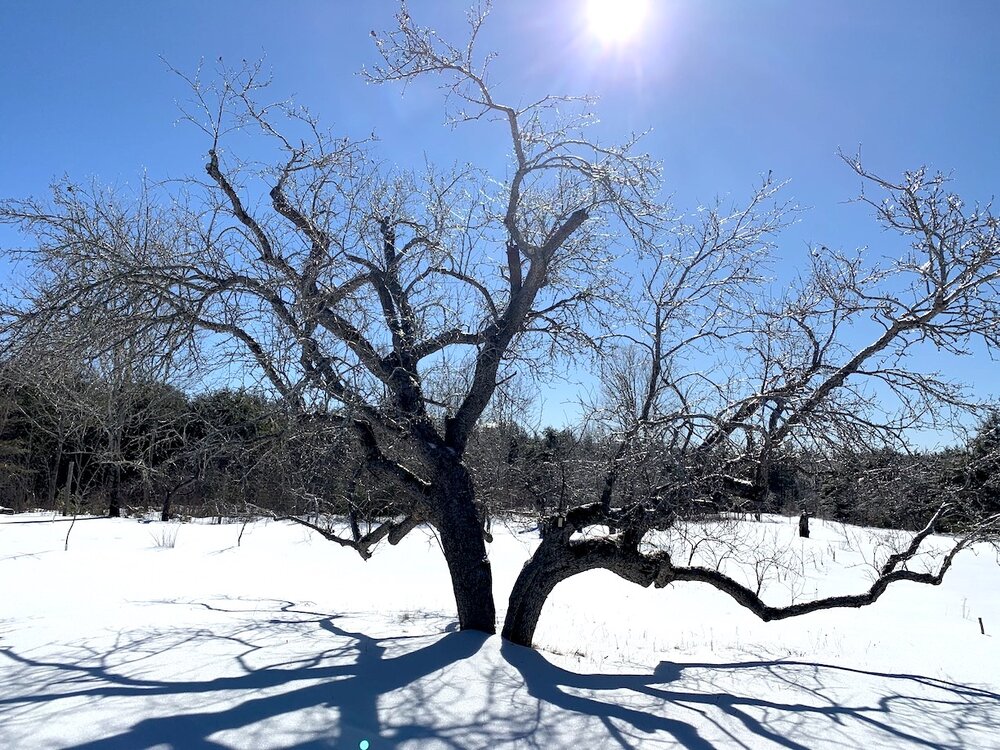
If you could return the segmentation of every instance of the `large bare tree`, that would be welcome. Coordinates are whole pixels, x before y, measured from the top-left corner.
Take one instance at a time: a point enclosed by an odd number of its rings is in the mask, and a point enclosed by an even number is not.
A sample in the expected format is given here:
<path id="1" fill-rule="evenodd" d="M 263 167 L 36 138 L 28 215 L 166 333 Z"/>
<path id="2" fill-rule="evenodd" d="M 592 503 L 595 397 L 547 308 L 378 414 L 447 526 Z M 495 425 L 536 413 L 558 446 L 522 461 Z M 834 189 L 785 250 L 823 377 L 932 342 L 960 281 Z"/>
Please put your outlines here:
<path id="1" fill-rule="evenodd" d="M 154 330 L 168 342 L 197 340 L 201 357 L 220 365 L 244 365 L 300 412 L 350 428 L 363 451 L 365 471 L 400 490 L 402 515 L 361 534 L 325 532 L 329 538 L 367 555 L 383 538 L 394 543 L 421 522 L 436 528 L 451 574 L 461 628 L 495 630 L 492 577 L 474 488 L 463 458 L 472 430 L 512 368 L 578 344 L 582 320 L 612 292 L 607 233 L 624 229 L 633 243 L 646 245 L 662 220 L 657 166 L 633 145 L 601 146 L 587 139 L 588 101 L 550 97 L 516 108 L 495 100 L 474 43 L 486 13 L 472 14 L 469 44 L 455 48 L 412 22 L 404 7 L 395 30 L 377 41 L 383 62 L 367 74 L 373 82 L 394 82 L 445 72 L 457 119 L 498 120 L 510 141 L 506 171 L 496 175 L 474 166 L 416 173 L 379 167 L 367 142 L 329 135 L 309 113 L 288 104 L 268 103 L 259 65 L 224 71 L 208 84 L 195 75 L 186 79 L 194 96 L 186 117 L 205 131 L 208 178 L 169 188 L 149 185 L 129 196 L 63 182 L 47 201 L 13 200 L 2 204 L 0 220 L 19 223 L 37 244 L 26 252 L 37 275 L 10 319 L 44 328 L 81 314 L 100 327 L 110 311 L 128 309 L 102 341 Z M 443 369 L 461 375 L 447 401 L 436 400 L 427 384 Z M 242 137 L 253 128 L 257 161 L 241 160 Z M 259 165 L 261 141 L 272 147 L 270 162 Z"/>
<path id="2" fill-rule="evenodd" d="M 316 527 L 330 539 L 367 556 L 384 539 L 394 544 L 421 522 L 436 528 L 449 567 L 461 627 L 494 632 L 495 610 L 482 514 L 464 456 L 476 423 L 514 374 L 541 373 L 560 357 L 605 347 L 618 446 L 593 503 L 567 508 L 542 523 L 542 543 L 515 584 L 504 633 L 514 641 L 529 644 L 545 599 L 559 580 L 601 566 L 643 585 L 693 579 L 713 584 L 766 618 L 811 610 L 767 608 L 754 593 L 716 570 L 674 565 L 667 553 L 648 550 L 651 531 L 670 529 L 690 505 L 757 503 L 782 446 L 902 438 L 917 406 L 964 405 L 946 382 L 906 370 L 901 358 L 920 340 L 958 349 L 969 336 L 996 331 L 997 226 L 988 210 L 963 211 L 938 181 L 916 172 L 900 187 L 857 171 L 891 200 L 876 203 L 882 222 L 915 238 L 913 254 L 891 269 L 869 269 L 861 260 L 819 249 L 797 292 L 767 301 L 764 263 L 789 213 L 766 178 L 743 207 L 707 209 L 695 224 L 676 219 L 662 198 L 659 166 L 631 140 L 604 145 L 591 134 L 591 99 L 549 96 L 516 107 L 501 100 L 476 44 L 488 7 L 470 13 L 467 41 L 455 46 L 413 21 L 403 5 L 393 31 L 375 37 L 381 61 L 365 74 L 374 84 L 442 81 L 452 123 L 495 128 L 506 139 L 501 163 L 414 172 L 382 167 L 371 143 L 331 135 L 304 109 L 269 101 L 259 65 L 221 71 L 213 80 L 185 76 L 193 95 L 186 117 L 206 134 L 205 177 L 124 194 L 63 182 L 47 201 L 9 200 L 0 205 L 0 220 L 19 224 L 36 243 L 25 251 L 36 273 L 21 302 L 7 311 L 13 332 L 82 316 L 98 325 L 117 310 L 104 342 L 155 332 L 172 349 L 190 343 L 206 366 L 256 377 L 302 416 L 351 431 L 368 475 L 394 490 L 400 514 L 369 529 Z M 860 598 L 811 606 L 867 603 L 895 579 L 928 580 L 900 567 L 915 553 L 905 550 L 889 559 L 877 585 Z M 902 404 L 901 420 L 881 419 L 861 381 L 880 381 Z M 879 329 L 871 344 L 852 349 L 842 334 L 859 320 L 873 320 Z M 991 528 L 987 521 L 956 542 L 955 552 Z M 620 492 L 624 479 L 641 475 L 645 491 Z M 947 509 L 914 539 L 918 547 Z"/>

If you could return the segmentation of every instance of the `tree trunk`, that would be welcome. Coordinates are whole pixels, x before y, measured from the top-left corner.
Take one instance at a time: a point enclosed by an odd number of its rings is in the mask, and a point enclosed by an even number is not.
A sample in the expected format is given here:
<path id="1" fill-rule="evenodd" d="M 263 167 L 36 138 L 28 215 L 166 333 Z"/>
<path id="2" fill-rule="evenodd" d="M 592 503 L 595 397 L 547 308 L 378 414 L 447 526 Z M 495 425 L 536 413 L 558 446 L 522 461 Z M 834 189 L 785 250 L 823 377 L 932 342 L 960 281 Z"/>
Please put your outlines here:
<path id="1" fill-rule="evenodd" d="M 55 509 L 56 505 L 56 498 L 59 488 L 59 471 L 62 460 L 63 450 L 63 441 L 60 435 L 57 445 L 57 450 L 54 462 L 54 468 L 50 473 L 48 479 L 48 507 Z M 63 511 L 65 515 L 69 515 L 68 506 L 64 504 Z"/>
<path id="2" fill-rule="evenodd" d="M 164 498 L 161 509 L 161 521 L 166 522 L 170 520 L 172 511 L 172 501 L 173 495 L 191 485 L 197 480 L 197 476 L 184 480 L 165 490 Z"/>
<path id="3" fill-rule="evenodd" d="M 492 587 L 492 572 L 484 540 L 482 523 L 474 503 L 474 491 L 470 476 L 464 466 L 456 459 L 439 458 L 433 489 L 432 506 L 440 510 L 432 520 L 439 534 L 444 555 L 448 566 L 457 607 L 460 629 L 496 633 L 496 615 Z"/>
<path id="4" fill-rule="evenodd" d="M 558 516 L 543 527 L 541 543 L 522 569 L 512 589 L 502 635 L 508 640 L 518 645 L 532 647 L 534 633 L 545 602 L 557 584 L 578 574 L 597 569 L 606 569 L 627 580 L 645 587 L 654 582 L 658 562 L 644 559 L 638 552 L 638 537 L 634 549 L 622 549 L 619 541 L 595 539 L 572 541 L 574 525 Z"/>
<path id="5" fill-rule="evenodd" d="M 70 460 L 67 471 L 67 478 L 64 486 L 62 503 L 63 507 L 63 516 L 77 515 L 74 511 L 75 505 L 72 500 L 73 496 L 73 486 L 75 462 Z"/>
<path id="6" fill-rule="evenodd" d="M 120 490 L 121 470 L 119 465 L 115 464 L 113 471 L 110 493 L 108 516 L 112 518 L 116 518 L 121 516 L 120 498 Z"/>
<path id="7" fill-rule="evenodd" d="M 502 635 L 506 639 L 518 645 L 531 647 L 535 630 L 545 602 L 557 584 L 572 574 L 558 563 L 558 550 L 547 550 L 545 541 L 525 564 L 516 580 L 511 592 Z"/>

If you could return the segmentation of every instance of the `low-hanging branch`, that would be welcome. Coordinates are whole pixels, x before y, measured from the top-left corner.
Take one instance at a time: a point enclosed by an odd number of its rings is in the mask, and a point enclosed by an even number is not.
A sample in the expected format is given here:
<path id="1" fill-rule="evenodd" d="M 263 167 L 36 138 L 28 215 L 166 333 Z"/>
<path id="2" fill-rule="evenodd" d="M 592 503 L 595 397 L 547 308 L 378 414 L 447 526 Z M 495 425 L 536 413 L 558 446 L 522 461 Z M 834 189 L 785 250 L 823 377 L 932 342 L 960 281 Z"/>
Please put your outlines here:
<path id="1" fill-rule="evenodd" d="M 420 524 L 421 520 L 416 515 L 408 515 L 398 520 L 382 522 L 369 532 L 356 538 L 347 538 L 340 535 L 331 529 L 312 522 L 300 516 L 290 515 L 280 515 L 268 512 L 263 513 L 277 521 L 290 521 L 315 531 L 327 540 L 342 546 L 356 550 L 364 560 L 370 559 L 373 553 L 373 548 L 385 538 L 392 546 L 398 544 L 406 535 Z"/>

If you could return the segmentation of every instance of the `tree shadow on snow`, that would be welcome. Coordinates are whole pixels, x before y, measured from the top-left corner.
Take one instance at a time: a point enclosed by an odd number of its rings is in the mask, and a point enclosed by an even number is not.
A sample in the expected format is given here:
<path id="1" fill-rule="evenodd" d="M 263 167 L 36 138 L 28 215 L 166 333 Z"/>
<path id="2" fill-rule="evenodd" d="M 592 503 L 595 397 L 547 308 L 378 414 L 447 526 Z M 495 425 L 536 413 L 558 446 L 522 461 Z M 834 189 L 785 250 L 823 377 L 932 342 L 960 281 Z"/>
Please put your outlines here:
<path id="1" fill-rule="evenodd" d="M 127 638 L 114 649 L 103 652 L 86 650 L 74 661 L 62 662 L 32 659 L 1 647 L 0 654 L 21 667 L 21 674 L 7 680 L 8 689 L 0 688 L 0 727 L 8 710 L 43 705 L 54 700 L 70 699 L 74 705 L 110 698 L 154 698 L 158 696 L 204 697 L 204 705 L 224 707 L 142 719 L 127 730 L 98 740 L 71 745 L 75 750 L 120 750 L 167 746 L 179 750 L 195 750 L 230 747 L 228 742 L 213 740 L 211 735 L 228 730 L 239 730 L 303 709 L 332 708 L 324 731 L 303 730 L 304 739 L 282 745 L 291 748 L 358 748 L 362 739 L 370 740 L 372 750 L 390 746 L 379 739 L 378 699 L 475 655 L 487 638 L 484 634 L 451 632 L 439 637 L 410 636 L 376 639 L 337 626 L 337 617 L 298 610 L 292 602 L 283 602 L 277 611 L 289 617 L 245 625 L 225 635 L 206 629 L 164 631 L 138 638 Z M 195 641 L 200 649 L 215 639 L 246 647 L 237 658 L 242 674 L 199 680 L 163 680 L 129 675 L 141 661 L 170 654 L 172 648 Z M 252 667 L 253 652 L 268 647 L 254 641 L 276 626 L 312 624 L 330 635 L 332 646 L 308 658 Z M 436 737 L 433 728 L 396 726 L 394 731 L 410 737 Z M 397 650 L 409 639 L 433 642 L 389 658 L 384 654 L 390 648 Z M 192 605 L 220 612 L 233 612 L 205 602 Z M 10 685 L 24 685 L 26 695 L 10 695 Z M 259 745 L 270 745 L 264 728 Z M 71 721 L 72 710 L 62 715 Z"/>
<path id="2" fill-rule="evenodd" d="M 219 624 L 124 634 L 110 649 L 80 649 L 59 660 L 38 659 L 0 647 L 0 738 L 7 720 L 29 729 L 30 722 L 73 720 L 74 712 L 105 704 L 148 716 L 104 738 L 71 745 L 76 750 L 112 750 L 163 747 L 188 750 L 228 747 L 233 742 L 245 747 L 358 748 L 365 738 L 378 750 L 404 743 L 442 748 L 683 747 L 699 750 L 716 747 L 769 747 L 801 750 L 822 744 L 852 748 L 861 736 L 876 746 L 906 746 L 945 749 L 968 747 L 1000 723 L 1000 694 L 918 675 L 880 673 L 799 661 L 752 661 L 723 664 L 662 662 L 651 674 L 611 675 L 577 673 L 554 666 L 543 654 L 473 633 L 375 638 L 347 629 L 348 616 L 310 612 L 291 602 L 253 602 L 253 609 L 232 609 L 231 601 L 183 603 L 219 613 Z M 222 658 L 214 677 L 200 678 L 211 669 L 202 664 L 195 679 L 164 678 L 174 653 Z M 271 650 L 284 636 L 300 639 L 308 654 L 297 658 L 286 644 L 279 661 Z M 54 714 L 52 702 L 64 700 L 69 708 Z M 251 616 L 234 623 L 231 614 Z M 123 703 L 94 704 L 109 698 Z M 277 721 L 282 735 L 271 735 Z M 479 654 L 488 642 L 493 652 Z"/>
<path id="3" fill-rule="evenodd" d="M 661 662 L 651 675 L 581 674 L 552 665 L 541 653 L 506 643 L 501 647 L 506 660 L 519 671 L 530 694 L 541 703 L 580 715 L 600 717 L 609 738 L 601 747 L 644 748 L 656 732 L 668 735 L 680 746 L 697 750 L 719 747 L 767 747 L 807 750 L 817 747 L 857 747 L 859 738 L 866 738 L 878 747 L 919 747 L 940 750 L 979 747 L 969 736 L 994 737 L 1000 722 L 1000 693 L 919 675 L 876 672 L 820 663 L 785 660 L 726 663 L 687 663 Z M 669 713 L 697 715 L 701 727 L 714 727 L 712 742 L 688 722 L 663 715 L 665 706 L 675 709 Z M 838 696 L 837 682 L 851 694 L 846 701 Z M 931 728 L 934 737 L 920 736 Z M 862 699 L 853 693 L 867 691 Z"/>

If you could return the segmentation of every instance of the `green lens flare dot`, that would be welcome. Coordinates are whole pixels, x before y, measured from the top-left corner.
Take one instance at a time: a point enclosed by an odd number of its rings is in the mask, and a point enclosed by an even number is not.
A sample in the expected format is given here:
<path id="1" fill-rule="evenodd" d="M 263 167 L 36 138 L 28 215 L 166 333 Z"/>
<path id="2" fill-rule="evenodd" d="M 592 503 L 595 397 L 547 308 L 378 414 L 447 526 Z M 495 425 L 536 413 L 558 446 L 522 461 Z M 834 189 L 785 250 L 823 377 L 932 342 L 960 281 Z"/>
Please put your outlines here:
<path id="1" fill-rule="evenodd" d="M 367 740 L 362 740 L 359 744 L 359 750 L 368 750 L 371 746 L 370 742 Z"/>

